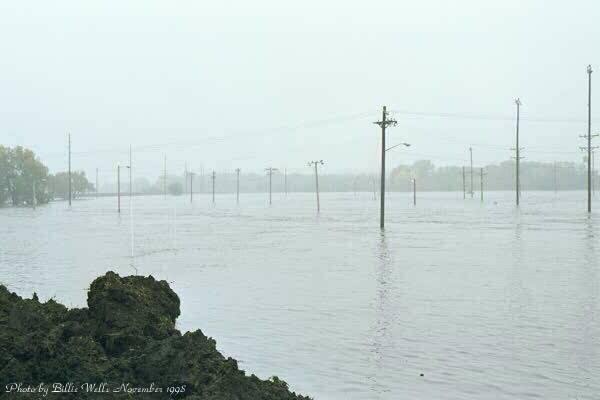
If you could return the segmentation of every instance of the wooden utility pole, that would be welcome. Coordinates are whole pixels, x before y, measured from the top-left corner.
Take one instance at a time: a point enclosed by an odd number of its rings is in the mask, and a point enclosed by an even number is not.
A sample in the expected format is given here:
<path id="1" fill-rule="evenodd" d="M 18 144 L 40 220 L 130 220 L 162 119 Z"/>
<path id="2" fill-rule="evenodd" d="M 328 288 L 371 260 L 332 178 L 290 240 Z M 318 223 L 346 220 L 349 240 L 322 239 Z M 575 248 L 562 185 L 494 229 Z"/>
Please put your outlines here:
<path id="1" fill-rule="evenodd" d="M 269 167 L 264 169 L 267 171 L 267 175 L 269 176 L 269 205 L 273 204 L 272 203 L 272 176 L 274 172 L 278 171 L 278 169 L 277 168 Z"/>
<path id="2" fill-rule="evenodd" d="M 553 178 L 554 184 L 554 192 L 556 195 L 557 191 L 557 164 L 555 160 L 553 167 L 553 171 L 554 179 Z"/>
<path id="3" fill-rule="evenodd" d="M 118 213 L 122 212 L 121 211 L 121 202 L 120 183 L 120 165 L 117 165 L 117 187 L 118 207 Z M 127 168 L 131 169 L 131 167 L 129 166 L 124 166 Z"/>
<path id="4" fill-rule="evenodd" d="M 315 177 L 315 182 L 317 206 L 317 211 L 319 214 L 320 210 L 320 204 L 319 191 L 318 170 L 318 165 L 324 165 L 324 164 L 323 160 L 318 160 L 314 161 L 310 161 L 308 164 L 309 167 L 314 165 Z"/>
<path id="5" fill-rule="evenodd" d="M 376 193 L 376 186 L 375 177 L 373 176 L 372 175 L 371 179 L 373 194 L 373 198 L 376 202 L 377 199 Z"/>
<path id="6" fill-rule="evenodd" d="M 130 200 L 131 202 L 132 192 L 133 194 L 132 189 L 132 147 L 130 144 L 129 159 L 129 167 L 128 165 L 129 171 L 129 194 Z"/>
<path id="7" fill-rule="evenodd" d="M 587 142 L 588 161 L 587 159 L 588 167 L 588 175 L 587 179 L 588 187 L 588 213 L 591 213 L 591 154 L 592 150 L 591 139 L 592 138 L 591 131 L 591 79 L 592 69 L 590 64 L 587 68 L 588 78 L 588 123 Z"/>
<path id="8" fill-rule="evenodd" d="M 72 204 L 72 187 L 71 158 L 71 136 L 69 132 L 68 137 L 68 175 L 69 183 L 68 181 L 69 195 L 69 206 L 73 205 Z"/>
<path id="9" fill-rule="evenodd" d="M 187 165 L 187 161 L 184 165 L 184 193 L 188 194 L 187 193 L 188 188 L 187 181 L 188 172 Z"/>
<path id="10" fill-rule="evenodd" d="M 383 106 L 382 115 L 382 121 L 373 122 L 381 127 L 381 164 L 380 185 L 381 187 L 380 192 L 380 228 L 383 229 L 384 227 L 385 213 L 385 182 L 386 176 L 385 172 L 386 150 L 386 130 L 387 126 L 393 126 L 397 125 L 397 121 L 392 119 L 387 119 L 387 111 L 386 106 Z"/>
<path id="11" fill-rule="evenodd" d="M 583 135 L 580 137 L 587 139 L 587 146 L 581 148 L 581 149 L 587 151 L 587 209 L 588 213 L 591 213 L 592 185 L 592 154 L 593 148 L 591 143 L 592 137 L 595 137 L 599 135 L 592 135 L 591 132 L 591 79 L 592 69 L 590 64 L 587 68 L 588 78 L 588 124 L 587 135 Z"/>
<path id="12" fill-rule="evenodd" d="M 164 156 L 163 177 L 163 187 L 164 199 L 166 199 L 167 193 L 167 158 L 165 154 Z"/>
<path id="13" fill-rule="evenodd" d="M 211 178 L 212 180 L 212 202 L 214 205 L 215 201 L 215 184 L 216 174 L 214 170 L 213 170 Z"/>
<path id="14" fill-rule="evenodd" d="M 120 203 L 121 205 L 120 198 L 120 165 L 117 165 L 117 188 L 118 206 L 118 213 L 122 212 L 121 211 Z"/>
<path id="15" fill-rule="evenodd" d="M 205 178 L 203 165 L 201 165 L 200 168 L 201 171 L 200 172 L 201 181 L 200 182 L 200 192 L 203 193 L 205 192 L 204 188 L 204 184 Z"/>
<path id="16" fill-rule="evenodd" d="M 190 177 L 190 203 L 193 203 L 193 178 L 195 174 L 194 172 L 188 172 L 188 174 Z"/>
<path id="17" fill-rule="evenodd" d="M 465 172 L 465 168 L 463 165 L 462 170 L 462 183 L 463 195 L 463 199 L 466 199 L 466 189 Z"/>
<path id="18" fill-rule="evenodd" d="M 592 164 L 591 170 L 592 172 L 591 186 L 592 188 L 592 196 L 595 196 L 595 188 L 596 184 L 595 179 L 596 174 L 595 171 L 595 150 L 592 150 L 591 154 Z"/>
<path id="19" fill-rule="evenodd" d="M 240 168 L 236 168 L 236 178 L 237 176 L 236 183 L 236 204 L 239 204 L 239 190 L 240 172 Z"/>
<path id="20" fill-rule="evenodd" d="M 520 203 L 520 159 L 522 158 L 520 155 L 519 134 L 520 112 L 520 107 L 522 103 L 518 97 L 515 101 L 517 107 L 516 128 L 516 138 L 515 157 L 516 163 L 515 180 L 516 202 L 517 208 Z"/>
<path id="21" fill-rule="evenodd" d="M 480 198 L 482 203 L 483 203 L 484 195 L 484 175 L 486 175 L 483 168 L 481 168 L 480 171 Z"/>
<path id="22" fill-rule="evenodd" d="M 473 184 L 473 158 L 472 147 L 469 147 L 470 157 L 470 193 L 472 199 L 474 195 Z"/>

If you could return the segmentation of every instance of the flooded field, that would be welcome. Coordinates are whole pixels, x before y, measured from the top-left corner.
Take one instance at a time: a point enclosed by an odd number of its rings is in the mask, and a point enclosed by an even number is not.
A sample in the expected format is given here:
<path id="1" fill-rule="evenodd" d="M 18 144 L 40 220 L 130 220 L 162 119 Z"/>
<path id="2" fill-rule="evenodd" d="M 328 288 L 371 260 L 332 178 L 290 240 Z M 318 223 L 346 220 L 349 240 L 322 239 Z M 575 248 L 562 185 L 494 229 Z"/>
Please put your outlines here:
<path id="1" fill-rule="evenodd" d="M 85 306 L 87 286 L 94 278 L 111 269 L 122 275 L 138 273 L 167 280 L 182 299 L 182 314 L 177 323 L 182 331 L 199 329 L 216 339 L 222 353 L 240 360 L 240 367 L 263 378 L 274 373 L 289 383 L 292 390 L 321 399 L 592 399 L 600 393 L 600 323 L 599 212 L 586 215 L 584 192 L 524 192 L 520 210 L 515 210 L 512 192 L 487 193 L 483 205 L 478 198 L 462 200 L 462 193 L 419 193 L 417 207 L 412 206 L 412 193 L 389 193 L 387 200 L 387 224 L 384 234 L 378 228 L 378 203 L 371 193 L 322 193 L 319 217 L 313 193 L 274 194 L 271 207 L 265 194 L 242 194 L 239 207 L 233 195 L 218 195 L 214 206 L 209 195 L 196 194 L 191 205 L 188 197 L 149 196 L 123 199 L 123 213 L 117 214 L 115 197 L 74 201 L 71 209 L 62 201 L 35 209 L 0 208 L 0 282 L 24 297 L 36 291 L 42 300 L 53 297 L 69 306 Z"/>

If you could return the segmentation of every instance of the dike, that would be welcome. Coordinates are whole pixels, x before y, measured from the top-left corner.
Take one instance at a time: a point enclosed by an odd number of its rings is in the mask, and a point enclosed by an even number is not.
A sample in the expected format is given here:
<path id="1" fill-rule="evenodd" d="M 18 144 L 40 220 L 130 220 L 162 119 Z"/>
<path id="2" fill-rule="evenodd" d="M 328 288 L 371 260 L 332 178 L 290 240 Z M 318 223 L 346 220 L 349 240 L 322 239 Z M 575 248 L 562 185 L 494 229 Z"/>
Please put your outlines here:
<path id="1" fill-rule="evenodd" d="M 113 272 L 109 272 L 93 281 L 88 292 L 88 308 L 70 309 L 52 300 L 40 304 L 35 292 L 32 299 L 24 299 L 0 286 L 0 399 L 153 399 L 226 400 L 309 400 L 309 398 L 290 392 L 286 383 L 275 376 L 268 380 L 262 380 L 253 375 L 247 376 L 234 359 L 225 357 L 217 351 L 215 340 L 207 337 L 199 330 L 182 334 L 175 328 L 175 322 L 180 313 L 180 299 L 165 281 L 158 281 L 151 277 L 133 276 L 121 277 Z"/>

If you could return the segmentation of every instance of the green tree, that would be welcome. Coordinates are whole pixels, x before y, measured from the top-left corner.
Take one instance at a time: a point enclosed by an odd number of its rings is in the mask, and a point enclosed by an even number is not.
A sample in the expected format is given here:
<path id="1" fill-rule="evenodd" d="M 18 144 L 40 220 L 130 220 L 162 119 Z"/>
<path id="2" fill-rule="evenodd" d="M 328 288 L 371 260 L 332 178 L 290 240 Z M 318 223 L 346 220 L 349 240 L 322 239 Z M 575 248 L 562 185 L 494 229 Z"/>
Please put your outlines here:
<path id="1" fill-rule="evenodd" d="M 69 176 L 68 172 L 59 172 L 50 177 L 50 185 L 52 196 L 55 198 L 67 199 L 69 195 Z M 84 172 L 82 171 L 72 171 L 71 176 L 72 187 L 71 188 L 73 198 L 76 198 L 88 192 L 94 190 L 94 185 L 88 181 Z"/>
<path id="2" fill-rule="evenodd" d="M 47 190 L 48 176 L 48 168 L 36 157 L 34 152 L 19 146 L 12 148 L 0 146 L 0 204 L 4 204 L 9 198 L 13 205 L 33 204 L 34 198 L 34 187 L 35 189 L 35 201 L 38 203 L 44 203 L 48 202 L 49 198 Z"/>
<path id="3" fill-rule="evenodd" d="M 578 190 L 585 189 L 587 172 L 585 164 L 566 162 L 547 163 L 537 162 L 522 162 L 520 172 L 521 190 Z M 451 166 L 435 167 L 429 160 L 420 160 L 410 165 L 400 165 L 392 170 L 389 177 L 391 190 L 407 191 L 411 188 L 406 183 L 409 177 L 416 177 L 420 190 L 447 191 L 462 191 L 462 166 Z M 483 166 L 485 174 L 485 190 L 514 190 L 515 184 L 515 161 L 505 161 L 498 164 L 492 164 Z M 473 166 L 473 191 L 478 191 L 480 187 L 480 176 L 481 166 Z M 466 189 L 470 190 L 470 167 L 466 165 L 465 172 Z M 592 178 L 595 185 L 600 185 L 597 171 L 593 171 Z"/>
<path id="4" fill-rule="evenodd" d="M 182 184 L 178 182 L 174 182 L 174 183 L 169 184 L 168 189 L 169 193 L 172 195 L 181 195 L 183 190 Z"/>
<path id="5" fill-rule="evenodd" d="M 0 205 L 5 204 L 9 197 L 9 172 L 10 168 L 9 159 L 9 151 L 10 149 L 0 145 Z"/>

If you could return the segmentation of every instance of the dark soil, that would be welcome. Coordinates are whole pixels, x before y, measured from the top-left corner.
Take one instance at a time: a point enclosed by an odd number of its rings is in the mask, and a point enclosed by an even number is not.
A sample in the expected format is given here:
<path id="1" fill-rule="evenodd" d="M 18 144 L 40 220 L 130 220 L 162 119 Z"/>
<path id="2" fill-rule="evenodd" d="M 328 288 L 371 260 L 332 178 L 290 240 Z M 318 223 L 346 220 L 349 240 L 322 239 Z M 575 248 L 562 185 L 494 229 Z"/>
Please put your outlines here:
<path id="1" fill-rule="evenodd" d="M 233 358 L 226 358 L 217 351 L 215 340 L 207 337 L 199 330 L 182 334 L 175 327 L 175 322 L 180 313 L 180 300 L 166 282 L 139 276 L 121 277 L 112 271 L 91 283 L 88 295 L 88 308 L 70 309 L 52 300 L 40 304 L 35 293 L 32 299 L 23 299 L 0 286 L 0 399 L 162 399 L 175 398 L 217 400 L 309 400 L 289 391 L 286 383 L 276 377 L 266 380 L 244 374 Z"/>

